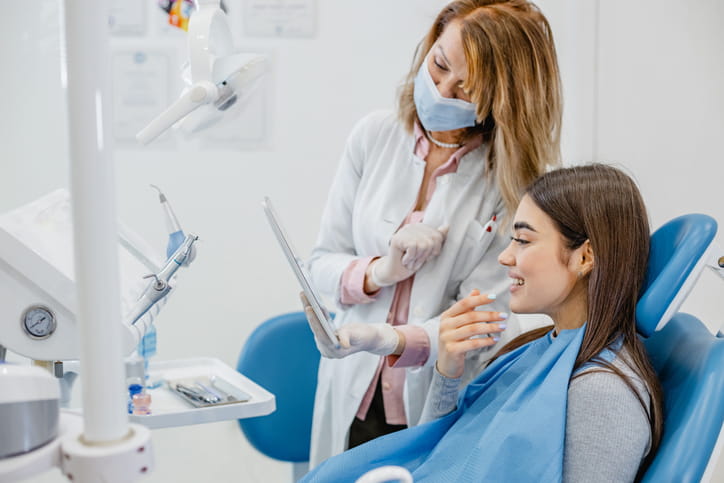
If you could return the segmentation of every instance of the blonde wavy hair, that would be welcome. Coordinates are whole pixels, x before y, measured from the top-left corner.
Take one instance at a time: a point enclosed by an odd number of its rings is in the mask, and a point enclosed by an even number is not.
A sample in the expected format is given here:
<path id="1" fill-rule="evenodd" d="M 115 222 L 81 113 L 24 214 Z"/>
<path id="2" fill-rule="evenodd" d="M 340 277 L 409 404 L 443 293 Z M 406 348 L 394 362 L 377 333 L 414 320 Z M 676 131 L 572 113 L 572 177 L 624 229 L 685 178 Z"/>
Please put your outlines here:
<path id="1" fill-rule="evenodd" d="M 440 12 L 426 36 L 418 46 L 410 71 L 399 93 L 399 116 L 410 133 L 418 119 L 414 101 L 414 79 L 426 56 L 447 25 L 454 21 L 460 22 L 462 40 L 467 66 L 467 77 L 463 88 L 477 108 L 477 124 L 466 131 L 465 138 L 481 134 L 490 147 L 487 164 L 488 172 L 494 173 L 509 217 L 514 212 L 524 191 L 538 176 L 560 163 L 560 131 L 562 112 L 561 84 L 554 42 L 549 23 L 536 5 L 524 0 L 458 0 L 450 3 Z"/>

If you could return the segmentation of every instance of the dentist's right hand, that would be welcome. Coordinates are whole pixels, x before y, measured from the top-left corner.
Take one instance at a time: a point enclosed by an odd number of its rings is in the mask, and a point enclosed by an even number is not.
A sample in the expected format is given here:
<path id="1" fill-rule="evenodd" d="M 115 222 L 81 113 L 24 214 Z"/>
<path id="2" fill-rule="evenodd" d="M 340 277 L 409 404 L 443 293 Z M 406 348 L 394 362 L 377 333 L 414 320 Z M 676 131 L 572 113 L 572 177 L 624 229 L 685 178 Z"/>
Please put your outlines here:
<path id="1" fill-rule="evenodd" d="M 315 342 L 320 353 L 325 357 L 339 359 L 355 353 L 364 351 L 383 356 L 401 352 L 404 345 L 404 336 L 387 323 L 362 323 L 354 322 L 343 325 L 336 333 L 340 345 L 336 349 L 324 331 L 319 320 L 302 291 L 300 297 L 304 307 L 304 311 L 315 336 Z"/>
<path id="2" fill-rule="evenodd" d="M 378 288 L 393 285 L 412 276 L 425 262 L 439 254 L 448 231 L 447 226 L 437 229 L 422 223 L 412 223 L 404 226 L 395 233 L 390 242 L 390 250 L 388 255 L 380 257 L 371 263 L 369 269 L 369 280 L 373 285 L 367 284 L 365 288 L 373 291 Z"/>

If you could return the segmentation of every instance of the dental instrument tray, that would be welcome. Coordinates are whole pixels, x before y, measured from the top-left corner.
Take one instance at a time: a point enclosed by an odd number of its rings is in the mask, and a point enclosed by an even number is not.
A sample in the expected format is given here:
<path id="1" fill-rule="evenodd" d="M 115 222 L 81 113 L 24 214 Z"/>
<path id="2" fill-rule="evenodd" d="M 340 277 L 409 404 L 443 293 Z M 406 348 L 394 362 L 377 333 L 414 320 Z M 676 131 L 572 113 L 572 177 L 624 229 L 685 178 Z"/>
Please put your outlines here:
<path id="1" fill-rule="evenodd" d="M 168 388 L 194 407 L 206 407 L 210 406 L 248 402 L 252 396 L 231 384 L 219 376 L 214 376 L 208 377 L 204 377 L 171 381 L 167 381 Z"/>
<path id="2" fill-rule="evenodd" d="M 148 372 L 149 380 L 165 381 L 157 387 L 147 390 L 151 397 L 151 415 L 128 415 L 132 421 L 153 429 L 206 423 L 267 415 L 276 409 L 275 396 L 217 358 L 190 358 L 167 361 L 151 361 Z M 182 392 L 177 391 L 179 384 Z"/>

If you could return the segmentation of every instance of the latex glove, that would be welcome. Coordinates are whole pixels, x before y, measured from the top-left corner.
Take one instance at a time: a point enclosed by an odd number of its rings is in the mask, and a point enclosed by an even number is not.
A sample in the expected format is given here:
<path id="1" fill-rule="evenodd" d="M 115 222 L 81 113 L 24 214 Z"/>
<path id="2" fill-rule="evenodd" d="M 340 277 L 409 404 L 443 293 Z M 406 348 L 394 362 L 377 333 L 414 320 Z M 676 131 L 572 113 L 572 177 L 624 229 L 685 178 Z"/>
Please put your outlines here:
<path id="1" fill-rule="evenodd" d="M 399 334 L 387 323 L 352 323 L 346 324 L 336 331 L 340 347 L 336 349 L 329 340 L 312 308 L 302 292 L 300 297 L 304 306 L 304 311 L 314 335 L 317 347 L 323 356 L 329 358 L 342 358 L 355 353 L 364 351 L 379 355 L 388 355 L 394 352 L 399 342 Z"/>
<path id="2" fill-rule="evenodd" d="M 493 294 L 483 295 L 477 290 L 473 290 L 470 295 L 458 301 L 442 314 L 440 320 L 437 366 L 437 370 L 444 376 L 451 378 L 460 378 L 464 372 L 465 354 L 471 350 L 494 345 L 500 338 L 500 334 L 506 327 L 505 321 L 508 317 L 508 313 L 491 311 L 476 311 L 476 307 L 488 304 L 497 297 Z"/>
<path id="3" fill-rule="evenodd" d="M 365 351 L 374 354 L 384 356 L 392 354 L 395 350 L 399 342 L 399 336 L 396 330 L 390 325 L 386 323 L 361 323 L 353 322 L 344 325 L 337 332 L 341 347 L 338 351 L 342 357 L 358 352 Z"/>
<path id="4" fill-rule="evenodd" d="M 334 354 L 338 349 L 335 348 L 335 344 L 330 339 L 307 299 L 304 292 L 300 292 L 300 299 L 302 303 L 304 311 L 310 327 L 314 335 L 315 343 L 318 349 L 323 356 L 330 358 L 334 358 Z"/>
<path id="5" fill-rule="evenodd" d="M 440 252 L 447 233 L 447 226 L 436 229 L 422 223 L 415 223 L 404 226 L 394 234 L 391 240 L 389 254 L 374 261 L 371 270 L 372 282 L 381 287 L 389 286 L 410 277 L 430 258 L 437 256 Z"/>

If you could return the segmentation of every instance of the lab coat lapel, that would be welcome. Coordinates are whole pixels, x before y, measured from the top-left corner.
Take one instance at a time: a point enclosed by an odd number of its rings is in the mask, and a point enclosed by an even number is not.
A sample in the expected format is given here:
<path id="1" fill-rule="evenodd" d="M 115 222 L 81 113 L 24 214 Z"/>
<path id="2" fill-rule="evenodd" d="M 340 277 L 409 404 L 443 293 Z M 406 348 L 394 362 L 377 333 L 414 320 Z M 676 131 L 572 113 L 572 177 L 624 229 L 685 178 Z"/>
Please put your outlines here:
<path id="1" fill-rule="evenodd" d="M 384 206 L 382 207 L 383 221 L 388 225 L 389 235 L 387 239 L 388 244 L 390 238 L 400 227 L 405 219 L 414 209 L 424 176 L 425 166 L 425 161 L 410 152 L 407 163 L 402 171 L 402 178 L 409 181 L 401 184 L 399 180 L 395 180 L 396 186 L 390 188 L 387 192 L 391 193 L 390 197 L 384 201 Z"/>

